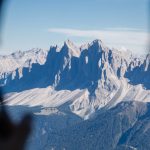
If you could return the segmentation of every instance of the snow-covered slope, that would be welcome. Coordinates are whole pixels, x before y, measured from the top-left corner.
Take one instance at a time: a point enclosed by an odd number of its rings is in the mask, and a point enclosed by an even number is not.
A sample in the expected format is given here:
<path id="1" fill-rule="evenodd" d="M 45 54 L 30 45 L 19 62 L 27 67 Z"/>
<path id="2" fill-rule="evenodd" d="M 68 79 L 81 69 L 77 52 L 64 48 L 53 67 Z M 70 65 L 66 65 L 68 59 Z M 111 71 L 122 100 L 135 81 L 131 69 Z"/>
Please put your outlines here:
<path id="1" fill-rule="evenodd" d="M 52 107 L 60 107 L 64 110 L 67 110 L 76 114 L 86 119 L 96 111 L 102 107 L 111 108 L 121 101 L 133 100 L 146 102 L 150 101 L 150 55 L 148 55 L 144 58 L 138 58 L 133 56 L 130 52 L 126 51 L 121 52 L 117 50 L 108 48 L 101 40 L 95 40 L 90 43 L 80 47 L 75 46 L 72 42 L 68 40 L 64 44 L 62 48 L 57 48 L 59 46 L 51 47 L 49 51 L 37 50 L 31 50 L 33 51 L 15 53 L 9 56 L 1 56 L 0 63 L 0 83 L 3 87 L 7 103 L 11 105 L 22 105 Z"/>

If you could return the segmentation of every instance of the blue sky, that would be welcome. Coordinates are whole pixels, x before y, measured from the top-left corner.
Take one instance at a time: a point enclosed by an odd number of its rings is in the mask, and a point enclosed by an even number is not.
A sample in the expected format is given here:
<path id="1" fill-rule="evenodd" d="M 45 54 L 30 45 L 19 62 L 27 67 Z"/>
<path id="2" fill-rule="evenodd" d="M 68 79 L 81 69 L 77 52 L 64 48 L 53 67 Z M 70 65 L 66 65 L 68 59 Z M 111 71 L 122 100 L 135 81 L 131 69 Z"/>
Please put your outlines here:
<path id="1" fill-rule="evenodd" d="M 2 42 L 0 49 L 0 53 L 9 53 L 13 51 L 22 50 L 27 50 L 33 48 L 38 48 L 49 49 L 50 45 L 58 44 L 61 45 L 65 40 L 69 39 L 73 41 L 78 45 L 86 43 L 91 41 L 97 38 L 102 39 L 103 42 L 109 46 L 124 49 L 130 49 L 136 52 L 141 53 L 147 49 L 148 25 L 148 0 L 9 0 L 7 5 L 7 9 L 5 17 L 5 21 L 3 25 Z"/>

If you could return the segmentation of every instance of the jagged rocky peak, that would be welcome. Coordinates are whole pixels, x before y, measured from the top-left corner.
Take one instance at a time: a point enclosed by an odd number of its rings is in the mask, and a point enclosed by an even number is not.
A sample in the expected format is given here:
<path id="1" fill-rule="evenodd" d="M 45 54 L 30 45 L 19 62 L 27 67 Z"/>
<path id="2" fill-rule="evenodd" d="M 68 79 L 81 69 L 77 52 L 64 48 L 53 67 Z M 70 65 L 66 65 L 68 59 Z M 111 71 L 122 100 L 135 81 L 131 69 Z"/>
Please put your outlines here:
<path id="1" fill-rule="evenodd" d="M 86 44 L 81 45 L 80 48 L 81 51 L 86 50 L 87 50 L 91 47 L 95 46 L 95 49 L 97 47 L 98 48 L 102 48 L 102 49 L 106 48 L 105 44 L 101 41 L 103 40 L 97 39 L 95 40 L 93 40 L 93 41 Z"/>
<path id="2" fill-rule="evenodd" d="M 106 45 L 101 41 L 103 40 L 97 39 L 93 41 L 89 44 L 89 48 L 90 48 L 100 51 L 98 52 L 103 51 L 108 51 L 109 50 Z"/>
<path id="3" fill-rule="evenodd" d="M 95 44 L 99 45 L 103 44 L 102 40 L 98 39 L 96 39 L 92 41 L 91 44 L 91 45 Z"/>
<path id="4" fill-rule="evenodd" d="M 50 46 L 50 51 L 53 52 L 60 52 L 60 47 L 59 49 L 58 45 L 53 45 L 55 46 Z"/>
<path id="5" fill-rule="evenodd" d="M 64 44 L 65 45 L 68 47 L 72 48 L 76 48 L 75 44 L 70 40 L 69 39 L 65 41 Z"/>
<path id="6" fill-rule="evenodd" d="M 72 41 L 68 40 L 66 42 L 65 40 L 63 47 L 62 46 L 62 51 L 66 52 L 71 56 L 79 57 L 80 55 L 80 50 Z"/>

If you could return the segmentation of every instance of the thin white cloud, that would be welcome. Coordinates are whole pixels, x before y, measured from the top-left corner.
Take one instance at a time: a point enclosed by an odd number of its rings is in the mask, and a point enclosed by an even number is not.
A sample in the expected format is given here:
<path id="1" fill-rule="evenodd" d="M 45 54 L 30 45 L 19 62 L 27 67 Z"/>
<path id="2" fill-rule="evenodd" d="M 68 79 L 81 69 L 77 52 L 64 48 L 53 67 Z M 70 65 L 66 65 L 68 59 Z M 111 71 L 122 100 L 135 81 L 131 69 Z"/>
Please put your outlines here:
<path id="1" fill-rule="evenodd" d="M 132 28 L 122 27 L 118 27 L 116 28 L 106 28 L 106 30 L 119 31 L 134 31 L 135 33 L 135 31 L 139 32 L 143 32 L 145 30 L 137 28 Z"/>
<path id="2" fill-rule="evenodd" d="M 68 38 L 74 37 L 85 38 L 93 38 L 93 39 L 97 38 L 103 40 L 109 46 L 117 48 L 126 47 L 127 49 L 131 49 L 133 52 L 137 53 L 142 53 L 148 51 L 148 35 L 149 33 L 138 29 L 124 28 L 111 28 L 103 30 L 80 30 L 74 29 L 56 28 L 51 28 L 47 30 L 52 33 L 57 33 L 67 35 Z"/>

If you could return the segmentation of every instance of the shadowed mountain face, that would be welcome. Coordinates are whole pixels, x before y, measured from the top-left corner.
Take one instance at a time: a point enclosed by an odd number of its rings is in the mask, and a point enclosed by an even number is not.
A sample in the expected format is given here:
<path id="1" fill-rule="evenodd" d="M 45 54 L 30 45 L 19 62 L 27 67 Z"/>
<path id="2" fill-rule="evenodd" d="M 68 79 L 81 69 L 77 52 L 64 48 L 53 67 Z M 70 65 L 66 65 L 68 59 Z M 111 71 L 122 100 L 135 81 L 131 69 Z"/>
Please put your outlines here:
<path id="1" fill-rule="evenodd" d="M 133 66 L 135 65 L 133 61 L 129 66 L 127 71 L 125 75 L 126 78 L 130 79 L 130 83 L 134 85 L 139 84 L 143 84 L 145 88 L 150 89 L 150 55 L 149 53 L 143 63 L 144 64 L 140 64 L 140 61 L 136 63 L 138 64 L 134 67 Z"/>
<path id="2" fill-rule="evenodd" d="M 130 83 L 134 85 L 141 84 L 146 88 L 149 89 L 150 82 L 149 78 L 150 68 L 149 54 L 145 60 L 137 58 L 132 57 L 132 55 L 127 52 L 120 52 L 116 50 L 112 50 L 108 48 L 99 40 L 96 40 L 89 44 L 85 47 L 79 49 L 74 46 L 72 42 L 68 41 L 64 45 L 60 50 L 57 46 L 55 47 L 51 47 L 48 53 L 46 61 L 44 64 L 34 63 L 30 63 L 30 66 L 25 67 L 20 66 L 20 67 L 13 71 L 7 72 L 2 72 L 1 79 L 0 83 L 4 85 L 4 91 L 8 93 L 11 92 L 19 92 L 30 89 L 37 88 L 42 88 L 50 86 L 54 87 L 57 90 L 68 90 L 83 89 L 87 88 L 91 95 L 95 96 L 95 90 L 100 87 L 104 88 L 111 91 L 116 88 L 117 89 L 116 81 L 121 78 L 125 78 L 129 79 Z M 116 80 L 115 82 L 112 80 Z"/>

